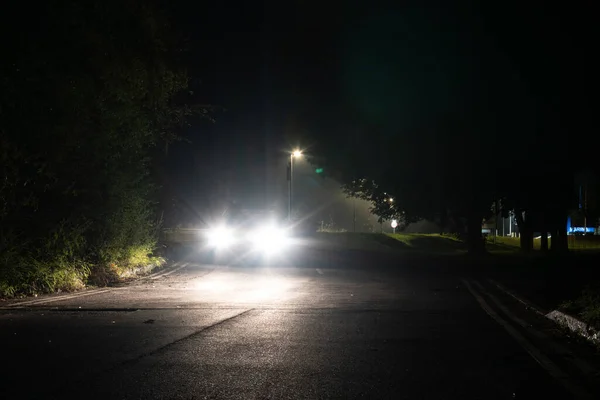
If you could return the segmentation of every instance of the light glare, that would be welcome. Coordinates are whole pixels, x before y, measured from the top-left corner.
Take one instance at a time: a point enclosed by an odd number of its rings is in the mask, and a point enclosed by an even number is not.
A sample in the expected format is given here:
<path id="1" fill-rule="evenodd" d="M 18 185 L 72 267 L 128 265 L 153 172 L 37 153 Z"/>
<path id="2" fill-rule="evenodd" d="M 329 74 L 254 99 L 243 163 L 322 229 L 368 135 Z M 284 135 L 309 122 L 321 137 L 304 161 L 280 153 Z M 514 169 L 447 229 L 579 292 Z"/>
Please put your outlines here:
<path id="1" fill-rule="evenodd" d="M 284 230 L 269 226 L 268 227 L 264 227 L 255 231 L 250 234 L 250 238 L 256 250 L 271 253 L 279 251 L 286 244 L 287 238 Z"/>
<path id="2" fill-rule="evenodd" d="M 234 236 L 232 231 L 228 229 L 224 228 L 216 228 L 209 233 L 209 245 L 220 248 L 224 248 L 228 247 L 232 245 L 234 240 Z"/>

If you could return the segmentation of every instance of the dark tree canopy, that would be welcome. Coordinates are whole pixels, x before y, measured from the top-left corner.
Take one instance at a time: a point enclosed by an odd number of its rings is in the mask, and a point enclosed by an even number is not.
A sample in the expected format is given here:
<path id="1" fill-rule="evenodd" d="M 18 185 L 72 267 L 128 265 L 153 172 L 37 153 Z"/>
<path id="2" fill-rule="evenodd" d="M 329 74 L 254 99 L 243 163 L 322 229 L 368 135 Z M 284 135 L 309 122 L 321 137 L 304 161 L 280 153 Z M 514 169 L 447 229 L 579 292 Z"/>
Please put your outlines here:
<path id="1" fill-rule="evenodd" d="M 358 182 L 376 183 L 377 190 L 370 193 L 375 209 L 381 204 L 381 193 L 386 192 L 397 200 L 396 212 L 415 217 L 444 219 L 450 216 L 466 222 L 472 250 L 481 249 L 481 221 L 493 212 L 492 204 L 498 200 L 503 207 L 527 216 L 519 221 L 526 238 L 534 231 L 563 233 L 573 185 L 573 173 L 584 167 L 574 150 L 572 137 L 580 136 L 583 143 L 591 138 L 592 127 L 590 50 L 591 22 L 584 4 L 566 9 L 544 3 L 543 11 L 533 3 L 525 5 L 508 2 L 499 7 L 484 5 L 460 8 L 447 5 L 438 8 L 410 5 L 371 7 L 367 10 L 347 10 L 346 30 L 340 32 L 337 52 L 339 79 L 329 87 L 337 94 L 338 103 L 316 101 L 305 109 L 306 120 L 319 121 L 302 127 L 316 157 L 350 189 Z M 389 208 L 382 207 L 380 216 L 388 217 Z M 355 195 L 365 198 L 364 186 Z M 565 242 L 556 239 L 557 248 Z"/>
<path id="2" fill-rule="evenodd" d="M 33 282 L 34 291 L 84 282 L 91 269 L 101 270 L 108 265 L 127 267 L 146 262 L 155 245 L 157 223 L 155 186 L 151 174 L 152 159 L 174 135 L 191 109 L 176 104 L 173 98 L 187 88 L 187 76 L 173 64 L 178 50 L 168 24 L 158 9 L 149 2 L 125 1 L 94 1 L 85 3 L 65 2 L 59 7 L 50 1 L 32 7 L 26 4 L 16 5 L 2 15 L 3 39 L 7 46 L 0 61 L 0 164 L 2 180 L 0 184 L 0 294 L 23 290 L 19 282 Z"/>

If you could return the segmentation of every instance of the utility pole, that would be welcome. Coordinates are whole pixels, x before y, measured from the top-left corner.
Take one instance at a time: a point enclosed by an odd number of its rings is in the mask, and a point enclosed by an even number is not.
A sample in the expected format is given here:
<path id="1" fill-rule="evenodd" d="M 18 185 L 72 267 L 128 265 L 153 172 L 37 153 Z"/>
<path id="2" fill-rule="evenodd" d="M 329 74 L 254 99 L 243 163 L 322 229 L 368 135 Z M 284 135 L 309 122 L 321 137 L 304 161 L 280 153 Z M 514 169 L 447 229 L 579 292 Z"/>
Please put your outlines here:
<path id="1" fill-rule="evenodd" d="M 584 235 L 588 234 L 587 233 L 587 183 L 584 190 Z"/>
<path id="2" fill-rule="evenodd" d="M 294 150 L 294 151 L 290 153 L 290 159 L 288 173 L 289 171 L 288 180 L 289 196 L 288 213 L 288 217 L 290 224 L 292 220 L 293 204 L 293 164 L 294 158 L 298 158 L 302 156 L 302 151 L 298 150 Z"/>
<path id="3" fill-rule="evenodd" d="M 494 234 L 494 244 L 498 243 L 497 242 L 498 226 L 499 216 L 500 218 L 499 211 L 499 203 L 497 199 L 495 202 L 495 215 Z"/>
<path id="4" fill-rule="evenodd" d="M 356 232 L 356 199 L 357 198 L 353 197 L 353 232 Z"/>
<path id="5" fill-rule="evenodd" d="M 287 169 L 288 191 L 288 222 L 290 222 L 291 224 L 292 216 L 292 170 L 293 160 L 291 156 L 290 157 L 290 162 Z"/>

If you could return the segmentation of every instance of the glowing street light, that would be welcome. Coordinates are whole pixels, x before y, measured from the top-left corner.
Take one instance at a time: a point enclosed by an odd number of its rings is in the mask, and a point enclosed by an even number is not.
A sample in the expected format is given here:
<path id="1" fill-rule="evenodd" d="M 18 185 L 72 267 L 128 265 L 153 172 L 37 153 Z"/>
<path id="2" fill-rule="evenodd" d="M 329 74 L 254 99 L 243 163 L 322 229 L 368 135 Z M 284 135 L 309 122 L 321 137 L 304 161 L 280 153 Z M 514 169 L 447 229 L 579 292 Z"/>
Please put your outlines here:
<path id="1" fill-rule="evenodd" d="M 395 219 L 393 219 L 391 223 L 391 227 L 393 228 L 393 232 L 395 235 L 395 229 L 397 228 L 398 224 L 397 220 Z"/>
<path id="2" fill-rule="evenodd" d="M 294 158 L 298 158 L 302 157 L 303 153 L 300 149 L 296 149 L 290 153 L 289 188 L 289 197 L 288 214 L 288 218 L 291 223 L 292 217 L 292 205 L 293 199 L 292 201 L 293 185 L 293 164 Z"/>

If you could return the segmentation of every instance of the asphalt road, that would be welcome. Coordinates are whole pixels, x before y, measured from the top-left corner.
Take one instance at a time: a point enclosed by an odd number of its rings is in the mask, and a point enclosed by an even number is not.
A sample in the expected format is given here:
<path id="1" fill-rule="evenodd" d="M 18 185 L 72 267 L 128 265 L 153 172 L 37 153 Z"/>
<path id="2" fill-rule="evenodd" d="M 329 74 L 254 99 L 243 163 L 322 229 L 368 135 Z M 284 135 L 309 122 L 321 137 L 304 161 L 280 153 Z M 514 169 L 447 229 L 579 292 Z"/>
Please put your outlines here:
<path id="1" fill-rule="evenodd" d="M 374 398 L 405 399 L 569 399 L 579 392 L 575 384 L 552 373 L 544 359 L 536 361 L 527 346 L 507 328 L 481 307 L 486 295 L 461 274 L 418 259 L 376 261 L 371 257 L 354 255 L 345 262 L 341 257 L 315 269 L 311 265 L 262 268 L 211 266 L 184 260 L 167 274 L 144 279 L 129 285 L 61 297 L 47 297 L 6 304 L 0 312 L 1 367 L 0 376 L 0 399 L 262 399 Z"/>

